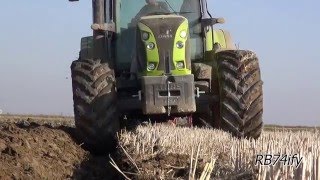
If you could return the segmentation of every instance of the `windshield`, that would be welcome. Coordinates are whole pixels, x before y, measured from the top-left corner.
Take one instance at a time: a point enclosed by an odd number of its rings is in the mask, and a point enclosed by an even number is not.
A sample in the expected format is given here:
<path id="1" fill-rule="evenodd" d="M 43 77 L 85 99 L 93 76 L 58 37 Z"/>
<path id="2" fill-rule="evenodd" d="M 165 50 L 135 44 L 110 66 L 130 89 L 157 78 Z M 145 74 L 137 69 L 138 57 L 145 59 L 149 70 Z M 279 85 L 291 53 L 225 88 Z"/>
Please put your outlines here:
<path id="1" fill-rule="evenodd" d="M 122 28 L 127 29 L 129 25 L 134 26 L 137 21 L 143 16 L 149 15 L 166 14 L 175 14 L 183 16 L 188 19 L 190 23 L 194 23 L 200 19 L 200 9 L 198 0 L 121 0 L 119 6 L 120 11 L 118 15 L 121 18 L 117 18 L 119 26 L 118 29 L 118 33 Z"/>

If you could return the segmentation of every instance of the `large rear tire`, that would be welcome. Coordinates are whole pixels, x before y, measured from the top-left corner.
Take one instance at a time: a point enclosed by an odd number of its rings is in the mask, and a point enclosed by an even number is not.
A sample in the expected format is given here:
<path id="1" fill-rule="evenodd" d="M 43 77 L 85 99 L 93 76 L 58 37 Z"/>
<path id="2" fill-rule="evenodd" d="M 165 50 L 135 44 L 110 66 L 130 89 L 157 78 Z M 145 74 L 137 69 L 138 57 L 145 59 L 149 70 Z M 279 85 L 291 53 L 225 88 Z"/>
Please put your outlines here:
<path id="1" fill-rule="evenodd" d="M 262 118 L 263 110 L 263 95 L 262 84 L 258 59 L 255 53 L 245 50 L 226 50 L 217 52 L 216 56 L 217 62 L 217 70 L 219 89 L 220 102 L 219 102 L 216 114 L 218 114 L 218 127 L 231 133 L 235 136 L 241 138 L 257 138 L 260 136 L 263 126 Z"/>
<path id="2" fill-rule="evenodd" d="M 73 62 L 71 66 L 72 79 L 73 95 L 74 105 L 75 123 L 77 132 L 77 136 L 87 149 L 94 153 L 107 153 L 113 150 L 116 145 L 116 140 L 115 135 L 120 127 L 117 113 L 115 83 L 114 71 L 109 67 L 108 63 L 103 63 L 99 60 L 89 59 L 80 59 Z"/>

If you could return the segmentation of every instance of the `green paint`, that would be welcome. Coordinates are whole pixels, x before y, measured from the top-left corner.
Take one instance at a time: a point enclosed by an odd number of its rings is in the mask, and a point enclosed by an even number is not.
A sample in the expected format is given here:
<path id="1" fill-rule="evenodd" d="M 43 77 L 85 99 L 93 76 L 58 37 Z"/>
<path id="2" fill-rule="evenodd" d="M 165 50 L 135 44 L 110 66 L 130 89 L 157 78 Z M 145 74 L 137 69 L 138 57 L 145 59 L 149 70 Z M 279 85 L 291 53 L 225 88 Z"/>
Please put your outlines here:
<path id="1" fill-rule="evenodd" d="M 174 44 L 172 45 L 173 49 L 173 56 L 172 58 L 175 69 L 170 72 L 174 75 L 184 75 L 191 74 L 191 69 L 187 69 L 186 58 L 186 50 L 190 52 L 190 49 L 186 49 L 186 43 L 188 39 L 188 33 L 189 35 L 188 28 L 189 30 L 187 18 L 179 27 L 175 35 L 174 40 Z M 160 61 L 159 56 L 159 52 L 157 43 L 154 35 L 152 31 L 149 27 L 142 23 L 139 23 L 138 26 L 140 30 L 141 35 L 141 39 L 143 42 L 145 46 L 146 50 L 146 54 L 147 64 L 151 63 L 155 63 L 156 64 L 156 68 L 155 70 L 147 70 L 147 69 L 142 73 L 143 75 L 152 76 L 160 76 L 164 74 L 163 70 L 159 71 L 158 69 L 159 61 Z M 185 64 L 185 68 L 181 69 L 177 69 L 177 63 L 182 61 Z M 147 40 L 143 40 L 142 37 L 142 33 L 145 32 L 149 33 L 149 39 Z M 154 49 L 150 50 L 146 46 L 150 43 L 154 43 L 155 45 Z M 179 41 L 183 43 L 184 47 L 180 49 L 176 46 Z M 180 35 L 182 31 L 186 31 L 186 37 L 184 38 L 183 39 Z M 149 17 L 144 17 L 147 18 Z"/>
<path id="2" fill-rule="evenodd" d="M 221 29 L 212 29 L 211 27 L 207 30 L 206 35 L 206 39 L 204 39 L 205 47 L 206 52 L 214 52 L 212 53 L 206 53 L 205 56 L 204 60 L 207 62 L 209 62 L 215 59 L 215 52 L 213 51 L 213 47 L 216 43 L 220 45 L 220 48 L 225 49 L 226 49 L 231 45 L 227 43 L 232 43 L 232 40 L 231 40 L 229 35 L 228 32 Z M 213 61 L 213 63 L 216 63 L 216 61 Z"/>
<path id="3" fill-rule="evenodd" d="M 190 51 L 190 49 L 186 49 L 186 43 L 188 38 L 189 30 L 188 21 L 186 18 L 182 24 L 181 22 L 181 24 L 177 30 L 174 41 L 173 50 L 173 58 L 172 58 L 174 63 L 175 69 L 176 70 L 172 71 L 173 75 L 184 75 L 191 74 L 191 70 L 188 70 L 186 67 L 186 51 Z M 177 67 L 177 63 L 182 61 L 183 63 L 184 61 L 185 68 L 181 69 L 178 69 Z M 178 42 L 182 42 L 184 45 L 184 47 L 180 49 L 180 48 L 176 47 Z M 184 38 L 181 37 L 181 32 L 184 31 L 186 32 L 186 37 Z"/>
<path id="4" fill-rule="evenodd" d="M 205 35 L 205 50 L 208 51 L 212 51 L 213 49 L 213 45 L 217 43 L 220 44 L 221 48 L 227 48 L 227 42 L 225 34 L 223 30 L 219 29 L 213 29 L 210 27 L 208 27 L 208 28 Z"/>
<path id="5" fill-rule="evenodd" d="M 223 31 L 224 30 L 218 29 L 220 30 L 213 30 L 213 41 L 212 45 L 216 43 L 220 44 L 221 48 L 227 48 L 225 35 Z"/>
<path id="6" fill-rule="evenodd" d="M 141 23 L 139 23 L 138 26 L 140 30 L 141 34 L 141 39 L 143 42 L 145 46 L 146 50 L 147 64 L 152 62 L 156 64 L 156 69 L 158 68 L 159 62 L 159 53 L 156 40 L 154 35 L 151 29 L 145 25 Z M 142 33 L 145 32 L 149 33 L 149 39 L 147 40 L 143 40 L 142 37 Z M 154 49 L 150 50 L 151 49 L 147 49 L 147 45 L 150 43 L 154 43 L 155 46 Z M 154 72 L 152 71 L 146 70 L 147 75 L 148 74 Z"/>
<path id="7" fill-rule="evenodd" d="M 162 76 L 164 73 L 164 71 L 155 70 L 153 71 L 146 71 L 143 73 L 142 74 L 146 76 Z M 191 70 L 185 69 L 181 69 L 183 70 L 174 70 L 170 71 L 172 72 L 172 75 L 184 75 L 191 74 Z"/>
<path id="8" fill-rule="evenodd" d="M 205 50 L 208 51 L 212 51 L 213 49 L 213 43 L 214 45 L 213 41 L 214 37 L 213 39 L 213 34 L 212 27 L 207 27 L 208 29 L 206 30 L 205 39 Z"/>

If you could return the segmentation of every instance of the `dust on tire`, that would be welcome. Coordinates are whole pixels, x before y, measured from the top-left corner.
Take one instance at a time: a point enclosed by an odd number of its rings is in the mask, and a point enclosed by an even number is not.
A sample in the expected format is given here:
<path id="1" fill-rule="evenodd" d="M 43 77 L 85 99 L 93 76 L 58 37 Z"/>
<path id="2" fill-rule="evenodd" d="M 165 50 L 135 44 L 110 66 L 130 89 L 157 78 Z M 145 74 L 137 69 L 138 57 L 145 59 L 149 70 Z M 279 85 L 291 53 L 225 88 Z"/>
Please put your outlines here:
<path id="1" fill-rule="evenodd" d="M 87 59 L 80 59 L 73 62 L 71 66 L 72 79 L 73 95 L 74 105 L 75 123 L 77 130 L 78 139 L 93 153 L 105 153 L 108 151 L 113 150 L 116 144 L 115 135 L 119 128 L 119 124 L 116 105 L 115 79 L 113 70 L 109 67 L 108 63 L 101 62 L 101 60 Z"/>
<path id="2" fill-rule="evenodd" d="M 226 50 L 217 52 L 217 65 L 220 97 L 219 110 L 220 116 L 219 123 L 221 129 L 231 132 L 235 137 L 257 138 L 260 136 L 263 125 L 262 119 L 263 107 L 263 97 L 262 84 L 258 59 L 255 53 L 245 50 Z"/>

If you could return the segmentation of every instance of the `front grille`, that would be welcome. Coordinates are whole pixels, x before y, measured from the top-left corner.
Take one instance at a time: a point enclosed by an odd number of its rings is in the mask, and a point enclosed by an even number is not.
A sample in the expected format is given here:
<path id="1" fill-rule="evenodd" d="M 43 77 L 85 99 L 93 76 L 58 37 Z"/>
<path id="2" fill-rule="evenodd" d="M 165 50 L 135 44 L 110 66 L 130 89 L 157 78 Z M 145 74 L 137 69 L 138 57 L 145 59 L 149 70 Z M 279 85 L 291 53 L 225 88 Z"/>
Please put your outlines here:
<path id="1" fill-rule="evenodd" d="M 172 57 L 175 44 L 174 39 L 175 39 L 175 35 L 179 26 L 183 23 L 185 19 L 183 17 L 168 15 L 170 16 L 163 16 L 160 17 L 156 16 L 153 18 L 142 19 L 141 22 L 142 23 L 147 26 L 151 29 L 155 37 L 158 46 L 159 54 L 159 61 L 158 70 L 161 70 L 168 74 L 170 74 L 170 70 L 174 70 L 173 57 Z"/>

